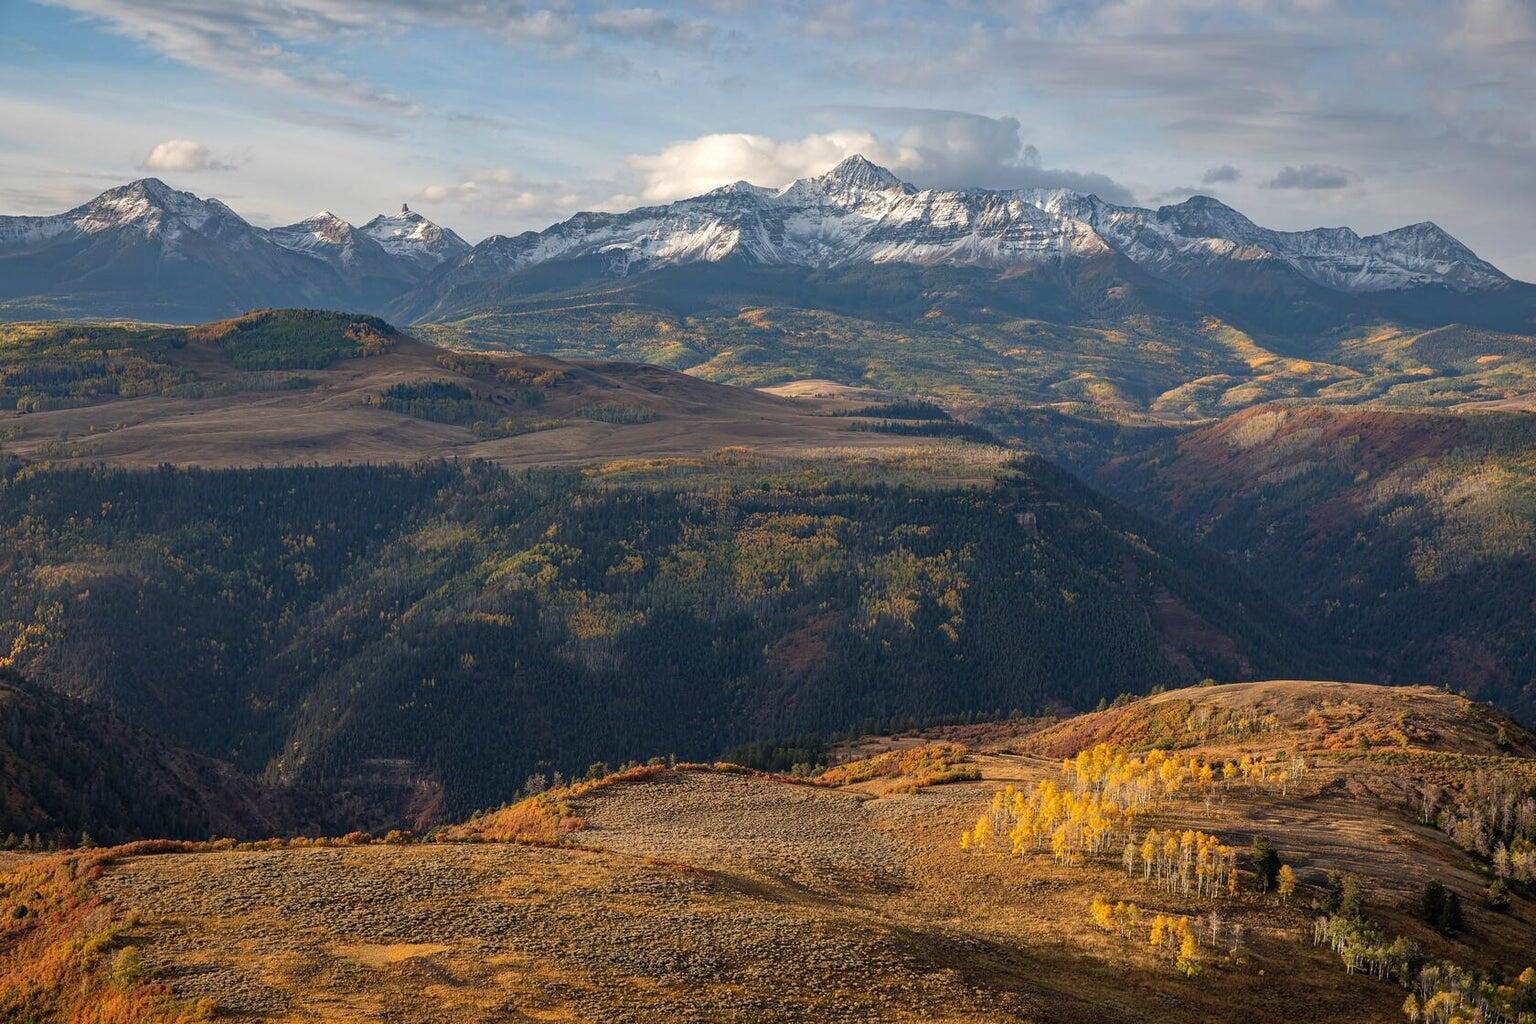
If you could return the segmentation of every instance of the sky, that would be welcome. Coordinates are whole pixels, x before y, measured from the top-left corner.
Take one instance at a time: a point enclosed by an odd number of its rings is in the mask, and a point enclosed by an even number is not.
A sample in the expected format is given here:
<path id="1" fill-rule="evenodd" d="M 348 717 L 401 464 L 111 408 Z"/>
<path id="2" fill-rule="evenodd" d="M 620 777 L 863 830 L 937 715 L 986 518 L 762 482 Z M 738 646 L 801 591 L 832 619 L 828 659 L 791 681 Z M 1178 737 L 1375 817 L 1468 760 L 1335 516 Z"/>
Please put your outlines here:
<path id="1" fill-rule="evenodd" d="M 1117 202 L 1155 206 L 1209 193 L 1273 228 L 1349 225 L 1364 233 L 1432 219 L 1512 275 L 1536 281 L 1536 0 L 701 0 L 648 6 L 569 0 L 0 0 L 0 213 L 58 213 L 124 181 L 152 175 L 202 196 L 218 196 L 251 222 L 272 227 L 327 208 L 356 224 L 405 203 L 472 240 L 544 226 L 580 210 L 617 209 L 683 198 L 738 179 L 777 187 L 859 152 L 919 186 L 1075 187 Z"/>

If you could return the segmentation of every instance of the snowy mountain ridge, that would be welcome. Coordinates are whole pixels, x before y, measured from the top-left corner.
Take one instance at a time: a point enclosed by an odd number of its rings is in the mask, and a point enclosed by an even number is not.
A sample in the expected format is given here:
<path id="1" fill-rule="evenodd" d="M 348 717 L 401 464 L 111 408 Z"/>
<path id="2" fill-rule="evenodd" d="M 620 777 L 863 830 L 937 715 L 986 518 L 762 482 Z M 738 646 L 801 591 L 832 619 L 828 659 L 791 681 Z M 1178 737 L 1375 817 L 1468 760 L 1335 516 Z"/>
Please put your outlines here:
<path id="1" fill-rule="evenodd" d="M 1444 285 L 1461 291 L 1496 286 L 1510 280 L 1440 228 L 1426 222 L 1363 238 L 1345 227 L 1286 232 L 1263 228 L 1213 198 L 1201 196 L 1155 210 L 1109 204 L 1096 196 L 1064 189 L 919 189 L 857 155 L 822 175 L 798 180 L 777 191 L 739 182 L 696 197 L 620 213 L 583 213 L 539 232 L 488 238 L 462 258 L 460 270 L 471 276 L 509 272 L 551 260 L 606 254 L 619 273 L 634 265 L 661 266 L 739 258 L 766 265 L 828 267 L 861 262 L 1015 268 L 1116 251 L 1160 278 L 1183 278 L 1231 261 L 1271 260 L 1286 265 L 1315 284 L 1350 293 Z"/>
<path id="2" fill-rule="evenodd" d="M 250 224 L 218 199 L 202 199 L 151 177 L 113 188 L 77 208 L 53 216 L 0 216 L 0 299 L 12 317 L 49 315 L 61 309 L 90 315 L 197 316 L 269 305 L 294 304 L 385 313 L 403 322 L 448 317 L 517 298 L 525 290 L 591 275 L 621 277 L 641 270 L 699 264 L 817 270 L 877 265 L 978 268 L 1006 277 L 1029 268 L 1083 268 L 1092 277 L 1155 285 L 1176 301 L 1351 303 L 1350 297 L 1435 305 L 1437 290 L 1467 318 L 1493 289 L 1503 292 L 1514 323 L 1524 329 L 1528 291 L 1428 221 L 1364 237 L 1345 227 L 1284 232 L 1265 228 L 1213 198 L 1201 196 L 1154 209 L 1111 204 L 1091 194 L 1064 189 L 953 189 L 916 187 L 861 157 L 850 157 L 831 170 L 775 189 L 737 182 L 688 199 L 618 213 L 582 212 L 540 231 L 491 236 L 475 246 L 406 206 L 356 227 L 326 210 L 293 225 L 265 229 Z M 576 271 L 533 279 L 520 276 L 528 268 L 565 261 Z"/>
<path id="3" fill-rule="evenodd" d="M 358 260 L 358 246 L 375 246 L 391 257 L 407 260 L 420 269 L 430 269 L 470 248 L 458 235 L 403 207 L 399 217 L 377 216 L 361 230 L 326 210 L 295 224 L 265 230 L 250 224 L 217 198 L 204 199 L 170 187 L 157 178 L 146 178 L 108 190 L 90 201 L 62 214 L 31 217 L 0 217 L 0 249 L 18 249 L 68 236 L 88 236 L 119 229 L 159 240 L 167 254 L 174 254 L 180 243 L 193 236 L 203 237 L 244 235 L 267 240 L 285 249 L 349 263 Z"/>

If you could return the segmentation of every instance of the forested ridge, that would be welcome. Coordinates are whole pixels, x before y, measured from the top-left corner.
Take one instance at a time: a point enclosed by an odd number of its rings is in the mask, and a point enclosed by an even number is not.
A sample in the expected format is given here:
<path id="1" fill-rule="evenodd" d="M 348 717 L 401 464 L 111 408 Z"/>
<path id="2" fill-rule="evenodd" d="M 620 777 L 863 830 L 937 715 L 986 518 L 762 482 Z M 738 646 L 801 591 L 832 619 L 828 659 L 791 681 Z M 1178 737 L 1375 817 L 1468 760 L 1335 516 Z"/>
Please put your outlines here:
<path id="1" fill-rule="evenodd" d="M 312 794 L 260 785 L 226 764 L 170 743 L 164 737 L 129 725 L 102 707 L 46 690 L 7 670 L 0 670 L 0 848 L 42 849 L 50 845 L 122 841 L 141 837 L 206 838 L 213 835 L 247 837 L 338 828 L 346 811 L 359 812 L 357 804 L 342 808 Z M 322 816 L 334 808 L 336 818 Z"/>
<path id="2" fill-rule="evenodd" d="M 872 724 L 1081 707 L 1160 683 L 1343 670 L 1287 613 L 1215 557 L 1092 493 L 1043 461 L 1023 458 L 1011 477 L 992 489 L 919 489 L 805 474 L 768 481 L 705 474 L 646 486 L 613 486 L 603 471 L 509 471 L 483 464 L 226 470 L 14 469 L 0 490 L 0 658 L 37 680 L 108 705 L 186 744 L 282 782 L 325 783 L 356 777 L 381 759 L 400 759 L 444 789 L 453 813 L 507 799 L 530 773 L 668 753 L 703 759 L 752 740 L 839 732 Z"/>
<path id="3" fill-rule="evenodd" d="M 1451 684 L 1529 720 L 1536 711 L 1536 651 L 1528 621 L 1536 596 L 1536 435 L 1528 413 L 1353 410 L 1294 405 L 1246 411 L 1185 435 L 1154 442 L 1144 449 L 1083 470 L 1104 489 L 1150 514 L 1179 523 L 1253 572 L 1336 643 L 1371 652 L 1393 682 Z"/>

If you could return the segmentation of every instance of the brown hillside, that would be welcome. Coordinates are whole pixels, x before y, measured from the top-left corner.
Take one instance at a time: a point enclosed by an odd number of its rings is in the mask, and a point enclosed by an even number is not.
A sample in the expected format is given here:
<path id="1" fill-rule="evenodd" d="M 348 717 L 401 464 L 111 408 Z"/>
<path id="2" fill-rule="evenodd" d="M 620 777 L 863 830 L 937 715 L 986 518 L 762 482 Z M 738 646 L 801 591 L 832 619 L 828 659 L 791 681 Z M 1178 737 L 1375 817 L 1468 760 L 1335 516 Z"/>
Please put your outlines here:
<path id="1" fill-rule="evenodd" d="M 1397 687 L 1351 683 L 1300 681 L 1264 681 L 1172 690 L 1102 711 L 1081 715 L 1029 736 L 1018 748 L 1054 757 L 1070 756 L 1097 743 L 1116 743 L 1138 750 L 1146 747 L 1240 749 L 1253 753 L 1296 748 L 1304 751 L 1391 750 L 1410 752 L 1437 751 L 1474 755 L 1536 757 L 1536 736 L 1504 715 L 1458 694 L 1425 686 Z"/>
<path id="2" fill-rule="evenodd" d="M 185 343 L 158 354 L 152 371 L 194 382 L 141 397 L 102 397 L 74 408 L 74 400 L 55 400 L 56 407 L 22 413 L 0 411 L 0 450 L 24 459 L 143 466 L 169 464 L 211 467 L 362 462 L 410 462 L 432 458 L 483 458 L 509 465 L 577 463 L 610 459 L 698 454 L 744 445 L 768 454 L 797 454 L 827 448 L 877 450 L 922 446 L 924 439 L 850 430 L 850 420 L 816 414 L 847 404 L 839 400 L 791 399 L 708 381 L 640 363 L 569 361 L 543 356 L 453 354 L 398 334 L 375 346 L 370 356 L 340 359 L 318 369 L 256 372 L 236 362 L 216 324 L 187 331 Z M 389 388 L 431 383 L 465 389 L 492 430 L 402 413 L 378 402 Z M 0 337 L 0 381 L 6 369 L 7 351 Z"/>
<path id="3" fill-rule="evenodd" d="M 1157 829 L 1200 829 L 1241 850 L 1256 831 L 1268 835 L 1302 883 L 1289 905 L 1255 891 L 1245 863 L 1236 895 L 1192 896 L 1156 889 L 1121 868 L 1117 853 L 1063 865 L 1048 854 L 959 847 L 958 838 L 1005 784 L 1029 790 L 1041 779 L 1064 780 L 1059 759 L 1022 750 L 972 754 L 982 779 L 881 796 L 735 771 L 641 769 L 560 796 L 571 825 L 550 845 L 436 843 L 213 851 L 121 857 L 93 887 L 124 927 L 113 942 L 136 948 L 148 983 L 168 986 L 178 997 L 211 999 L 222 1019 L 249 1021 L 448 1021 L 756 1022 L 897 1021 L 984 1022 L 1172 1021 L 1397 1020 L 1405 993 L 1393 982 L 1344 971 L 1336 954 L 1312 943 L 1311 907 L 1331 870 L 1358 874 L 1372 921 L 1464 966 L 1523 965 L 1536 947 L 1536 903 L 1519 891 L 1504 913 L 1482 908 L 1483 868 L 1445 833 L 1418 820 L 1410 800 L 1420 757 L 1450 783 L 1472 771 L 1530 771 L 1531 761 L 1486 753 L 1492 717 L 1438 691 L 1283 682 L 1178 691 L 1057 726 L 1022 746 L 1117 734 L 1147 737 L 1146 723 L 1176 716 L 1272 715 L 1273 726 L 1185 747 L 1179 755 L 1261 755 L 1280 742 L 1322 741 L 1295 777 L 1228 782 L 1160 802 L 1146 820 Z M 1099 895 L 1195 922 L 1197 975 L 1186 978 L 1140 933 L 1126 937 L 1093 925 L 1088 904 Z M 1393 707 L 1436 735 L 1404 748 L 1328 751 L 1327 727 L 1308 723 L 1316 708 L 1352 707 L 1340 729 L 1390 721 Z M 1468 922 L 1454 937 L 1437 934 L 1414 915 L 1418 890 L 1433 877 L 1460 894 Z"/>

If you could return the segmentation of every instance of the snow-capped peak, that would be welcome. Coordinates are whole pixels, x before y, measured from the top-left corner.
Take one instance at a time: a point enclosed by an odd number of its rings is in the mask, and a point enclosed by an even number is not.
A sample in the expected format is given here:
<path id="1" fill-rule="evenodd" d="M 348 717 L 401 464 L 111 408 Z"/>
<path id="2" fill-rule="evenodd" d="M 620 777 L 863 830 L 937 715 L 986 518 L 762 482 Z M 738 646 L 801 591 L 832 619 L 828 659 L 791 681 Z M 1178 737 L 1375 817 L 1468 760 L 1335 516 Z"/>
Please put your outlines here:
<path id="1" fill-rule="evenodd" d="M 26 247 L 60 237 L 97 235 L 108 231 L 154 240 L 167 255 L 183 254 L 192 238 L 216 239 L 225 244 L 239 245 L 261 234 L 216 198 L 204 200 L 188 192 L 178 191 L 157 178 L 144 178 L 106 191 L 92 200 L 65 213 L 47 217 L 0 218 L 0 246 Z"/>
<path id="2" fill-rule="evenodd" d="M 861 155 L 853 155 L 846 158 L 829 171 L 815 179 L 830 184 L 834 183 L 846 186 L 881 190 L 904 187 L 904 183 L 890 171 L 873 163 Z"/>
<path id="3" fill-rule="evenodd" d="M 1066 189 L 919 189 L 861 156 L 851 156 L 823 174 L 798 180 L 774 192 L 739 181 L 697 197 L 617 214 L 582 213 L 540 232 L 486 239 L 460 265 L 459 272 L 474 279 L 552 260 L 598 256 L 619 274 L 635 267 L 742 259 L 762 264 L 824 267 L 843 264 L 897 262 L 1010 269 L 1114 252 L 1161 278 L 1195 284 L 1218 282 L 1223 267 L 1267 262 L 1283 265 L 1317 284 L 1352 293 L 1442 284 L 1461 289 L 1497 286 L 1509 279 L 1432 225 L 1417 225 L 1363 238 L 1345 227 L 1286 232 L 1264 228 L 1212 197 L 1200 196 L 1155 210 L 1110 204 L 1094 195 Z"/>
<path id="4" fill-rule="evenodd" d="M 436 224 L 402 203 L 400 212 L 394 216 L 378 215 L 359 229 L 393 255 L 405 258 L 429 268 L 465 252 L 470 248 L 457 234 Z"/>
<path id="5" fill-rule="evenodd" d="M 323 210 L 303 220 L 291 225 L 273 228 L 268 233 L 272 240 L 285 248 L 313 254 L 322 249 L 333 248 L 341 251 L 340 259 L 350 260 L 356 243 L 356 232 L 352 225 L 328 210 Z"/>
<path id="6" fill-rule="evenodd" d="M 244 224 L 227 206 L 215 199 L 203 200 L 191 193 L 175 190 L 157 178 L 144 178 L 107 191 L 88 203 L 65 214 L 77 230 L 88 233 L 132 225 L 147 234 L 184 231 L 201 232 L 212 222 L 228 218 Z"/>

